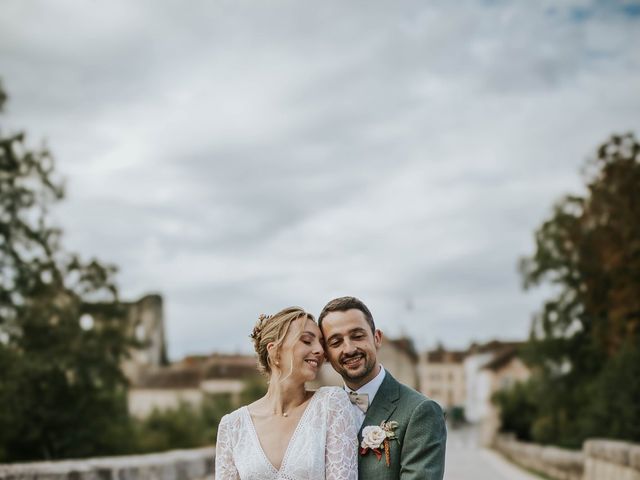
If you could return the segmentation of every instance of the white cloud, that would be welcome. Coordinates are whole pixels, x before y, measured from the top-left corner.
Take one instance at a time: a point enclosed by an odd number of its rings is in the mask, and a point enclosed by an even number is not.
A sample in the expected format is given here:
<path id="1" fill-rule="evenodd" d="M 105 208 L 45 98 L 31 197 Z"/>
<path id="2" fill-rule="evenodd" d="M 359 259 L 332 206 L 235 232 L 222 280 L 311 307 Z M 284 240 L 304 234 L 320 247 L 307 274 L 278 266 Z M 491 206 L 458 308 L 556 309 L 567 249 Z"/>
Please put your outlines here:
<path id="1" fill-rule="evenodd" d="M 153 290 L 165 294 L 171 356 L 194 351 L 249 349 L 245 336 L 257 315 L 297 303 L 317 312 L 333 295 L 356 294 L 368 302 L 381 326 L 392 335 L 410 331 L 422 348 L 438 340 L 461 346 L 472 339 L 526 335 L 530 315 L 545 292 L 523 295 L 515 268 L 518 257 L 532 251 L 532 234 L 559 195 L 582 188 L 578 171 L 588 153 L 611 133 L 640 128 L 640 71 L 638 19 L 614 3 L 572 1 L 559 8 L 555 2 L 409 2 L 396 5 L 379 2 L 324 2 L 312 8 L 294 1 L 267 6 L 258 2 L 190 2 L 189 7 L 164 1 L 105 3 L 5 1 L 0 22 L 1 74 L 11 97 L 8 120 L 13 127 L 25 127 L 33 141 L 46 137 L 69 184 L 69 198 L 56 211 L 70 248 L 119 264 L 123 296 L 131 298 Z"/>

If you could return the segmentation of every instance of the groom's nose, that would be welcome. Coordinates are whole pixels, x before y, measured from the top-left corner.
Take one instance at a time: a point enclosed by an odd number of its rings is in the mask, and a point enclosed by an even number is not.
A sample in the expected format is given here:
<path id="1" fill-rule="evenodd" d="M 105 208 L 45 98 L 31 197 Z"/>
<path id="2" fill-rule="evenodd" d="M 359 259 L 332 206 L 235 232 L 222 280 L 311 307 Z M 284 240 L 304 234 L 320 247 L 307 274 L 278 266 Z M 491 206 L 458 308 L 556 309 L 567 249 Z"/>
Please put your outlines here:
<path id="1" fill-rule="evenodd" d="M 344 354 L 348 355 L 352 353 L 355 353 L 356 349 L 355 345 L 349 339 L 345 339 L 343 345 L 344 345 L 343 352 Z"/>

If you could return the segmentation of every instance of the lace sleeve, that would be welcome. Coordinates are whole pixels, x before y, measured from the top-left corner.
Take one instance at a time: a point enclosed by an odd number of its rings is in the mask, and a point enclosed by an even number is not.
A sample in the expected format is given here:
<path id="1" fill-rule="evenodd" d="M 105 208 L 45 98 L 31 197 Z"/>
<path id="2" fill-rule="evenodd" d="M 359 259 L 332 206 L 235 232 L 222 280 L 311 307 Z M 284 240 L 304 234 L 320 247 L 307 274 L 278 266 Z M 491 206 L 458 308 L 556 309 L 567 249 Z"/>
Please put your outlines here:
<path id="1" fill-rule="evenodd" d="M 357 435 L 357 428 L 351 404 L 345 391 L 338 388 L 332 388 L 327 401 L 328 406 L 327 417 L 327 432 L 325 456 L 325 480 L 358 480 L 357 468 L 358 464 L 357 449 L 358 440 Z"/>
<path id="2" fill-rule="evenodd" d="M 231 429 L 229 415 L 225 415 L 220 422 L 217 435 L 216 447 L 215 470 L 215 480 L 240 480 L 240 478 L 233 460 L 232 452 Z"/>

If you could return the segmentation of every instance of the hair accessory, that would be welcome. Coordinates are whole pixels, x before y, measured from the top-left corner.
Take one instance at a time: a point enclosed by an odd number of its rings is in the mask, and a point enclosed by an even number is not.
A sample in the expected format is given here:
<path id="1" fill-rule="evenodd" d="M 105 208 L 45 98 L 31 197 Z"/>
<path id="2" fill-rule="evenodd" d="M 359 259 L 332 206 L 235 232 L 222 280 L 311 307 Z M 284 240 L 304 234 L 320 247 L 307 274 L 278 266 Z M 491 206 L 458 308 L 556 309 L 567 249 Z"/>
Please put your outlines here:
<path id="1" fill-rule="evenodd" d="M 252 333 L 248 336 L 251 338 L 255 340 L 259 338 L 265 322 L 270 319 L 273 315 L 267 315 L 263 313 L 259 315 L 258 321 L 254 327 Z"/>

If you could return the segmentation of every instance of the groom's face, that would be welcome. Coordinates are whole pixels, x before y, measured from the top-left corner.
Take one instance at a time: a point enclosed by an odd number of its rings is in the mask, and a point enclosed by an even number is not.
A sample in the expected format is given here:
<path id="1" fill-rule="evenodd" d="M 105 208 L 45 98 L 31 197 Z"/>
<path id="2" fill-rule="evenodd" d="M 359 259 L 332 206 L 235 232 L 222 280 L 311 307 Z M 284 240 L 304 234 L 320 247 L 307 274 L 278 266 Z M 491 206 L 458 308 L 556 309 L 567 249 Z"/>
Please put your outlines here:
<path id="1" fill-rule="evenodd" d="M 377 330 L 373 332 L 363 313 L 355 308 L 342 312 L 330 312 L 322 319 L 322 329 L 326 344 L 326 354 L 333 367 L 343 378 L 346 384 L 352 389 L 356 389 L 365 384 L 375 377 L 378 372 L 376 354 L 381 342 L 381 332 Z"/>

